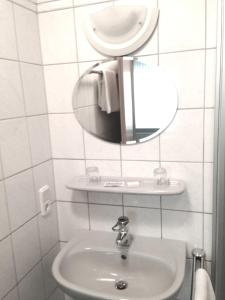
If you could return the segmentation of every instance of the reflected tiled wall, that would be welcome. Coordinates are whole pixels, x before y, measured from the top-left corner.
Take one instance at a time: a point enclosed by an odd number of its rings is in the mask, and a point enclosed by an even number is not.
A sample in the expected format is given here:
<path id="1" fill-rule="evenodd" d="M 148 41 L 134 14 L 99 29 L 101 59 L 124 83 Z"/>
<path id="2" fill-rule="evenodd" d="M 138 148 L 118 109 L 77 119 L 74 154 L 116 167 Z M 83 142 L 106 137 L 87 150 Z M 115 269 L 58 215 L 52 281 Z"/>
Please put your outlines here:
<path id="1" fill-rule="evenodd" d="M 56 285 L 51 278 L 50 272 L 51 264 L 59 248 L 58 241 L 58 233 L 57 214 L 52 160 L 45 90 L 39 33 L 38 18 L 36 12 L 36 4 L 25 0 L 18 0 L 14 2 L 1 0 L 0 5 L 0 143 L 0 283 L 0 299 L 11 300 L 45 300 L 50 298 L 55 291 Z M 51 212 L 45 219 L 40 216 L 40 207 L 38 203 L 38 189 L 45 184 L 50 186 L 52 199 Z"/>
<path id="2" fill-rule="evenodd" d="M 179 95 L 179 108 L 173 123 L 158 137 L 146 143 L 135 146 L 121 146 L 102 142 L 83 131 L 75 119 L 72 110 L 72 92 L 79 75 L 91 65 L 104 58 L 90 46 L 85 37 L 82 23 L 87 13 L 120 1 L 82 0 L 61 0 L 48 2 L 41 1 L 38 6 L 40 30 L 50 127 L 50 131 L 54 166 L 59 223 L 60 240 L 66 242 L 72 237 L 76 228 L 98 229 L 110 231 L 118 216 L 124 213 L 131 218 L 131 232 L 157 237 L 182 239 L 188 242 L 188 259 L 193 246 L 204 247 L 207 253 L 207 260 L 211 261 L 212 189 L 213 147 L 213 133 L 215 89 L 216 41 L 216 0 L 147 0 L 154 6 L 158 6 L 160 10 L 159 26 L 149 43 L 135 55 L 152 61 L 167 69 L 175 80 Z M 183 179 L 187 185 L 187 190 L 183 195 L 174 197 L 127 196 L 90 193 L 73 193 L 65 188 L 65 184 L 76 175 L 85 174 L 85 167 L 94 165 L 98 166 L 102 175 L 117 176 L 152 176 L 153 169 L 160 165 L 166 167 L 170 177 Z M 184 288 L 179 298 L 183 300 L 188 298 L 188 293 Z M 132 3 L 132 0 L 124 0 L 125 3 Z"/>

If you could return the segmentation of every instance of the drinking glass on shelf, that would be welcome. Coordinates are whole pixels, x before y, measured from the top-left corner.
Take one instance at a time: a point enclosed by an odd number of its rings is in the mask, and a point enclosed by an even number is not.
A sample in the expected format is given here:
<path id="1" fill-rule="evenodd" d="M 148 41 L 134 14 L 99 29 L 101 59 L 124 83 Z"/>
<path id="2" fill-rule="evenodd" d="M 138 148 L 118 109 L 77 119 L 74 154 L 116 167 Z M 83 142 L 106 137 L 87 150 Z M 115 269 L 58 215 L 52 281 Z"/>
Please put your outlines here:
<path id="1" fill-rule="evenodd" d="M 99 171 L 98 167 L 94 166 L 90 166 L 92 167 L 87 167 L 86 170 L 86 175 L 88 178 L 88 182 L 92 184 L 97 184 L 101 182 L 101 176 L 99 175 Z"/>
<path id="2" fill-rule="evenodd" d="M 158 185 L 167 185 L 169 184 L 169 180 L 167 176 L 167 172 L 165 168 L 163 168 L 159 167 L 159 168 L 154 169 L 154 176 L 155 184 Z"/>

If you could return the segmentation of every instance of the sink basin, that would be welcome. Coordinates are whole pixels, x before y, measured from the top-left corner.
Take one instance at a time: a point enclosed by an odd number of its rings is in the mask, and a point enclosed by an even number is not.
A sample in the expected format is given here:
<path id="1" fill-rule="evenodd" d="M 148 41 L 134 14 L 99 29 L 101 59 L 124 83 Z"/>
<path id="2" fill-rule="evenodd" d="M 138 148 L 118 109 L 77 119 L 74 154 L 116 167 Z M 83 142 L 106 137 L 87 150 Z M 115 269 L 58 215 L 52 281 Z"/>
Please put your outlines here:
<path id="1" fill-rule="evenodd" d="M 61 251 L 55 259 L 52 267 L 53 275 L 56 280 L 65 293 L 77 300 L 98 300 L 102 299 L 109 300 L 151 300 L 174 299 L 180 288 L 184 279 L 185 267 L 186 247 L 184 242 L 171 240 L 163 240 L 155 238 L 137 236 L 133 236 L 132 245 L 127 249 L 118 249 L 115 244 L 116 235 L 113 233 L 94 231 L 81 231 L 75 233 L 75 238 L 68 243 Z"/>

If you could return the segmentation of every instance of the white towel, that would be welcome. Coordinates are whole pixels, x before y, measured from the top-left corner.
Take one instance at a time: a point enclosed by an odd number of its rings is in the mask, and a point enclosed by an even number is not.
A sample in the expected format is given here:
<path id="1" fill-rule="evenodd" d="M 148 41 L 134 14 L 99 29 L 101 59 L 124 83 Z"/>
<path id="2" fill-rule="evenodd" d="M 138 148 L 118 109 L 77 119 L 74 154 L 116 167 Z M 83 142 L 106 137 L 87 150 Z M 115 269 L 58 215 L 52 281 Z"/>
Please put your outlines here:
<path id="1" fill-rule="evenodd" d="M 95 74 L 88 74 L 81 80 L 79 85 L 78 92 L 76 99 L 77 99 L 76 108 L 98 105 L 98 100 L 99 88 L 98 83 L 100 80 L 99 75 Z"/>
<path id="2" fill-rule="evenodd" d="M 120 110 L 119 95 L 118 90 L 118 86 L 116 74 L 116 71 L 110 68 L 111 67 L 107 68 L 105 67 L 101 69 L 103 76 L 102 74 L 101 90 L 98 101 L 98 105 L 101 107 L 102 111 L 106 111 L 109 114 L 113 112 L 116 112 Z"/>
<path id="3" fill-rule="evenodd" d="M 195 284 L 195 289 L 194 300 L 215 300 L 215 296 L 211 281 L 209 276 L 205 269 L 199 269 L 196 271 Z"/>

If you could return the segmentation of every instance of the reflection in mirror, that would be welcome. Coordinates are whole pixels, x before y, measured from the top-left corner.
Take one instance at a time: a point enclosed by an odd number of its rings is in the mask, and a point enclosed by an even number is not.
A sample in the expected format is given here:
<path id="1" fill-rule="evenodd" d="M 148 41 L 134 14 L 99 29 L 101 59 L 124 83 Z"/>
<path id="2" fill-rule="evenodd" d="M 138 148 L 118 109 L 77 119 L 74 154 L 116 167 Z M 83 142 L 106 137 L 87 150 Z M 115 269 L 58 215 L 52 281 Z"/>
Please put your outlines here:
<path id="1" fill-rule="evenodd" d="M 176 88 L 166 74 L 157 66 L 146 64 L 143 60 L 129 57 L 120 57 L 120 58 L 103 62 L 94 66 L 82 75 L 77 84 L 74 90 L 73 99 L 73 106 L 75 114 L 82 127 L 92 134 L 106 141 L 125 144 L 134 144 L 146 141 L 157 135 L 165 129 L 174 118 L 177 108 L 177 95 Z"/>

